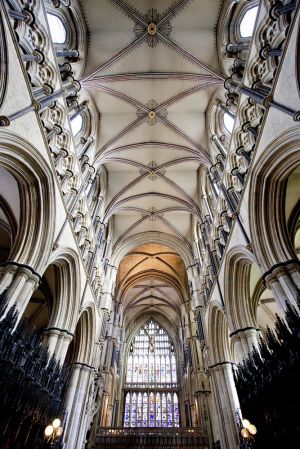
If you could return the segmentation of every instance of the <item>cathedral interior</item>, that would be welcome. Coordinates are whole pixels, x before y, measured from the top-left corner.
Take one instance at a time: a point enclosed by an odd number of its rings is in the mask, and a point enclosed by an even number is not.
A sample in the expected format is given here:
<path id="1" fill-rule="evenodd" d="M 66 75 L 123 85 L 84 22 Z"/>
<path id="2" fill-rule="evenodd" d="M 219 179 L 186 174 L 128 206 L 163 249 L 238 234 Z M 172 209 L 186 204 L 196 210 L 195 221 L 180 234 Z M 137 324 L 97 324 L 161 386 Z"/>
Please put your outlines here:
<path id="1" fill-rule="evenodd" d="M 230 449 L 298 447 L 300 436 L 300 261 L 300 9 L 299 0 L 0 0 L 0 449 L 151 449 Z"/>

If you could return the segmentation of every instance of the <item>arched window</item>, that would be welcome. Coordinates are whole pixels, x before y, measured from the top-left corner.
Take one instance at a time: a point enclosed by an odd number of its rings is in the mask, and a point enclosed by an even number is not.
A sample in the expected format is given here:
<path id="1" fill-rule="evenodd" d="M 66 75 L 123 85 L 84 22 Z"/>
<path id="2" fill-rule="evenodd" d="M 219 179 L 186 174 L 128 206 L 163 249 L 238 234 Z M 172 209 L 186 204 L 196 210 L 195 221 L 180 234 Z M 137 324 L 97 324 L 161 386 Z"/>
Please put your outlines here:
<path id="1" fill-rule="evenodd" d="M 252 36 L 255 24 L 257 14 L 258 10 L 258 6 L 254 6 L 246 11 L 240 23 L 240 31 L 241 37 L 245 38 L 249 38 Z"/>
<path id="2" fill-rule="evenodd" d="M 50 30 L 50 32 L 53 43 L 58 44 L 62 44 L 66 42 L 66 29 L 61 19 L 56 15 L 49 13 L 47 13 L 47 17 Z"/>
<path id="3" fill-rule="evenodd" d="M 234 119 L 231 115 L 226 112 L 225 112 L 223 116 L 223 122 L 225 127 L 227 131 L 231 134 L 233 129 L 234 123 Z"/>
<path id="4" fill-rule="evenodd" d="M 73 118 L 71 118 L 71 127 L 73 134 L 74 138 L 75 137 L 79 134 L 82 129 L 83 125 L 83 119 L 80 113 Z"/>
<path id="5" fill-rule="evenodd" d="M 174 344 L 167 332 L 151 318 L 146 324 L 142 326 L 136 335 L 130 347 L 127 364 L 125 390 L 124 423 L 124 427 L 179 427 L 179 410 L 178 403 L 176 359 L 174 349 Z"/>

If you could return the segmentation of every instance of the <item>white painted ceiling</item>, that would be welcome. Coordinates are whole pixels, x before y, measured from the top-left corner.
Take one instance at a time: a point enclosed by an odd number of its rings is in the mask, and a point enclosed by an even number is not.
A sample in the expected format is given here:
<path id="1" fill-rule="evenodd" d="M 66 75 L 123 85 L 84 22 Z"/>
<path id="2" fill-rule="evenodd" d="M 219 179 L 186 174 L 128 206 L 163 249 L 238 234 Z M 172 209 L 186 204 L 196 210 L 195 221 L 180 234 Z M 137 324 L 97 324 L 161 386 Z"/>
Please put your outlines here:
<path id="1" fill-rule="evenodd" d="M 192 210 L 197 212 L 198 196 L 198 170 L 201 164 L 209 165 L 206 136 L 206 108 L 217 87 L 223 84 L 223 78 L 220 74 L 216 48 L 216 29 L 222 0 L 183 0 L 174 2 L 169 0 L 134 0 L 130 2 L 125 0 L 81 0 L 90 36 L 86 69 L 81 82 L 93 98 L 100 114 L 99 142 L 97 160 L 104 164 L 108 174 L 108 193 L 106 209 L 113 221 L 113 245 L 119 247 L 126 238 L 142 233 L 159 232 L 171 235 L 181 240 L 190 249 L 192 244 Z M 149 34 L 148 26 L 151 22 L 157 25 L 153 35 Z"/>

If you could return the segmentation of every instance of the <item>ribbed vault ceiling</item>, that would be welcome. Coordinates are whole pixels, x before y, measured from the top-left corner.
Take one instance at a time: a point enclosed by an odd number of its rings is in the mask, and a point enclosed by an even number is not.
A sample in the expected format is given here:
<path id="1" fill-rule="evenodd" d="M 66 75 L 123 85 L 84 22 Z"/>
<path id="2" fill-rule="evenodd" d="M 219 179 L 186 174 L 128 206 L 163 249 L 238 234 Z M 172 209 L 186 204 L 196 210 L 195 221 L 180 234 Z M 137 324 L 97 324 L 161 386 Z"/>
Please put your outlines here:
<path id="1" fill-rule="evenodd" d="M 184 264 L 180 256 L 166 246 L 154 243 L 139 246 L 127 254 L 120 264 L 117 277 L 118 300 L 122 301 L 124 308 L 124 314 L 127 322 L 131 321 L 135 316 L 142 312 L 150 312 L 158 311 L 168 316 L 173 322 L 177 322 L 180 312 L 180 306 L 187 294 L 186 276 Z"/>
<path id="2" fill-rule="evenodd" d="M 105 166 L 108 173 L 108 192 L 105 220 L 113 220 L 113 245 L 119 247 L 124 239 L 140 233 L 162 232 L 178 238 L 190 249 L 192 244 L 192 214 L 199 218 L 198 169 L 201 164 L 210 165 L 210 158 L 207 150 L 205 113 L 209 102 L 217 87 L 223 83 L 223 77 L 219 72 L 216 44 L 216 28 L 222 0 L 182 0 L 178 1 L 162 0 L 127 1 L 123 0 L 86 0 L 81 2 L 85 13 L 90 36 L 86 69 L 81 85 L 90 92 L 100 112 L 100 123 L 97 161 Z"/>

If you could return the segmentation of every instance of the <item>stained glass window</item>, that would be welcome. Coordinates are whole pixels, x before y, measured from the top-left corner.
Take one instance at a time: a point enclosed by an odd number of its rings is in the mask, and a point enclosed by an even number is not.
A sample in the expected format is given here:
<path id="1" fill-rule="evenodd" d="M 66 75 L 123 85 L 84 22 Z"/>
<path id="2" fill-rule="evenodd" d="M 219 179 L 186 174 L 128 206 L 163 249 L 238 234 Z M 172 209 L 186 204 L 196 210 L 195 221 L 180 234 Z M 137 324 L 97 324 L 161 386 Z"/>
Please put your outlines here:
<path id="1" fill-rule="evenodd" d="M 155 407 L 154 398 L 154 394 L 152 391 L 149 396 L 149 427 L 154 427 L 155 425 Z"/>
<path id="2" fill-rule="evenodd" d="M 171 394 L 169 392 L 167 395 L 167 426 L 170 427 L 172 426 L 173 422 L 173 410 Z"/>
<path id="3" fill-rule="evenodd" d="M 132 394 L 131 403 L 131 422 L 130 420 L 131 427 L 136 427 L 137 425 L 137 397 L 136 393 L 134 393 Z"/>
<path id="4" fill-rule="evenodd" d="M 160 393 L 157 393 L 156 396 L 156 427 L 161 427 L 161 397 Z"/>
<path id="5" fill-rule="evenodd" d="M 141 327 L 130 344 L 126 374 L 124 416 L 124 427 L 179 427 L 179 410 L 177 388 L 177 377 L 176 358 L 174 348 L 174 343 L 166 331 L 152 319 Z"/>
<path id="6" fill-rule="evenodd" d="M 142 395 L 139 391 L 137 398 L 137 427 L 141 427 L 142 425 Z"/>
<path id="7" fill-rule="evenodd" d="M 154 383 L 158 385 L 167 383 L 177 385 L 176 362 L 173 343 L 170 337 L 165 330 L 160 327 L 154 320 L 150 320 L 147 324 L 144 325 L 136 335 L 130 347 L 130 353 L 128 357 L 127 369 L 126 384 L 136 384 L 148 386 Z"/>
<path id="8" fill-rule="evenodd" d="M 144 391 L 143 398 L 143 414 L 142 423 L 143 427 L 147 427 L 148 425 L 148 394 L 145 392 Z"/>
<path id="9" fill-rule="evenodd" d="M 174 425 L 175 427 L 179 427 L 179 413 L 178 398 L 177 393 L 174 393 L 173 399 L 174 405 Z"/>
<path id="10" fill-rule="evenodd" d="M 130 423 L 130 393 L 127 393 L 126 396 L 125 404 L 124 419 L 124 425 L 125 427 L 129 427 Z"/>

